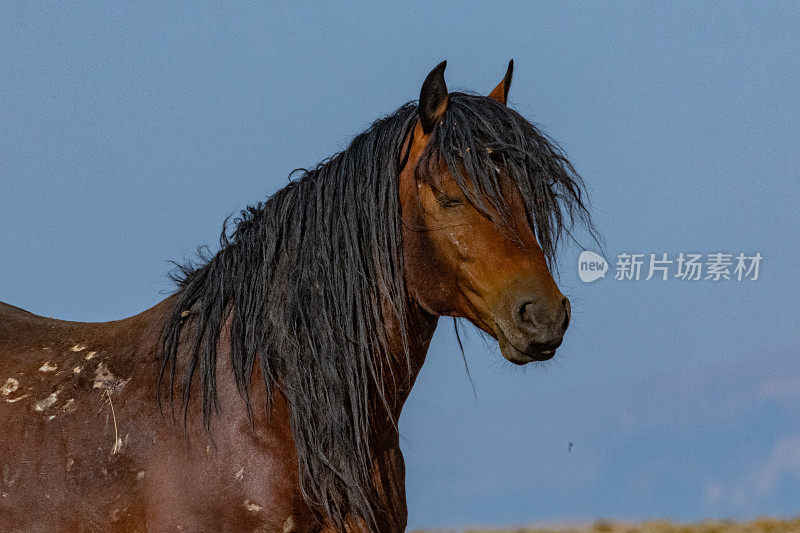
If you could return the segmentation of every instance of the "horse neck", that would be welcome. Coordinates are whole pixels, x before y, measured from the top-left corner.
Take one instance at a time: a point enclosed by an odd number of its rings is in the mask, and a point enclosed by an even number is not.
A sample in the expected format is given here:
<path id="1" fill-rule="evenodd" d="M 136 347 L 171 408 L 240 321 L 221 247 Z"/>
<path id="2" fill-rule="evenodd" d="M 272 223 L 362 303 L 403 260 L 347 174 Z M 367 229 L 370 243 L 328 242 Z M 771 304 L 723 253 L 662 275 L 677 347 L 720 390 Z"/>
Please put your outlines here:
<path id="1" fill-rule="evenodd" d="M 414 302 L 410 302 L 407 309 L 406 320 L 406 327 L 408 352 L 403 351 L 400 329 L 389 324 L 388 337 L 391 353 L 395 387 L 387 388 L 387 400 L 392 408 L 394 421 L 398 419 L 403 406 L 425 361 L 427 351 L 438 321 L 438 317 L 428 313 Z"/>

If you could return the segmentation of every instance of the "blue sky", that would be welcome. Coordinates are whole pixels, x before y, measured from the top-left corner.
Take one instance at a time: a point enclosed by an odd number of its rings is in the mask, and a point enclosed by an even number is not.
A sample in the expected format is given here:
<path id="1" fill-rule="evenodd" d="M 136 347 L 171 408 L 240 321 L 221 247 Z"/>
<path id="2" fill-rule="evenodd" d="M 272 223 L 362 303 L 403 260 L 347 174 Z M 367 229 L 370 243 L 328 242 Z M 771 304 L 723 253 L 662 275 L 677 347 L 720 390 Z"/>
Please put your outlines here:
<path id="1" fill-rule="evenodd" d="M 520 369 L 503 360 L 495 346 L 468 332 L 467 354 L 477 394 L 466 378 L 449 321 L 442 322 L 402 419 L 411 527 L 525 523 L 566 519 L 745 517 L 800 514 L 800 332 L 798 279 L 800 72 L 800 9 L 794 4 L 543 4 L 511 3 L 436 7 L 403 3 L 335 8 L 325 4 L 188 8 L 157 3 L 132 6 L 2 4 L 0 18 L 0 299 L 40 314 L 74 320 L 110 320 L 135 314 L 163 299 L 169 260 L 189 256 L 199 244 L 214 244 L 225 216 L 278 190 L 293 168 L 311 165 L 340 148 L 376 118 L 417 97 L 424 75 L 445 58 L 449 88 L 488 92 L 502 78 L 508 58 L 516 59 L 510 104 L 561 142 L 587 183 L 609 257 L 622 253 L 760 252 L 764 258 L 757 282 L 617 281 L 610 276 L 587 285 L 577 278 L 577 248 L 562 251 L 560 285 L 573 301 L 573 322 L 555 361 Z"/>

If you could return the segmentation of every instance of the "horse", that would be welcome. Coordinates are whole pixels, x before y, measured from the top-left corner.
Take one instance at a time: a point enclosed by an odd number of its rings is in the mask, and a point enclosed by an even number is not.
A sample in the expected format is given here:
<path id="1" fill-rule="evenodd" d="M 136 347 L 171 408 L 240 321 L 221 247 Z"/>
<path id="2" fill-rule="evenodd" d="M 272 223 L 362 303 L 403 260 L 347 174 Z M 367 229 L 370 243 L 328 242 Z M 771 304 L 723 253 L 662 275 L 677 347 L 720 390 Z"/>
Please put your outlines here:
<path id="1" fill-rule="evenodd" d="M 403 463 L 397 423 L 441 316 L 463 318 L 497 341 L 504 359 L 519 365 L 553 358 L 570 323 L 570 304 L 554 280 L 556 249 L 578 222 L 591 226 L 583 181 L 555 142 L 506 104 L 514 63 L 490 95 L 447 91 L 444 61 L 425 78 L 418 101 L 409 102 L 356 136 L 344 150 L 291 178 L 288 185 L 266 200 L 243 209 L 231 226 L 224 223 L 219 251 L 175 266 L 176 291 L 152 308 L 127 319 L 101 323 L 71 322 L 42 317 L 0 302 L 0 529 L 12 531 L 403 531 L 407 520 Z"/>

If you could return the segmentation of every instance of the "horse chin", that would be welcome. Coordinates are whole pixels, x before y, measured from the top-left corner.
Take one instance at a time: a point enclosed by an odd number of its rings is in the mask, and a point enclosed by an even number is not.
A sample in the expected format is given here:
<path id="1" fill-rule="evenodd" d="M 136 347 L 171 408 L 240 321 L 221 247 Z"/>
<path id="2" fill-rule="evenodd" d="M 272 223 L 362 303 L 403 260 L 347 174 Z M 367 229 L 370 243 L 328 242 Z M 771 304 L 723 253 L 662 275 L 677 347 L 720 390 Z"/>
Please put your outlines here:
<path id="1" fill-rule="evenodd" d="M 508 339 L 501 329 L 497 328 L 496 335 L 501 353 L 505 359 L 517 365 L 524 365 L 536 361 L 545 361 L 550 359 L 555 355 L 556 349 L 539 352 L 527 353 L 522 351 L 515 347 Z"/>

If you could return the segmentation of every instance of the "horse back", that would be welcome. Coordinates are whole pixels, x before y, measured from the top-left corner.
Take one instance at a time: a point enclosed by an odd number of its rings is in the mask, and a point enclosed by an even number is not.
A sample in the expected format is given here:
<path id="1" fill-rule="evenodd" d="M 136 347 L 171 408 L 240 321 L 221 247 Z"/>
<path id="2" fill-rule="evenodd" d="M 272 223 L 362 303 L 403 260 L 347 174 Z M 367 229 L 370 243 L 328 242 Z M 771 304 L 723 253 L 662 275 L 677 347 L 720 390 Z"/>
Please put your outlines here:
<path id="1" fill-rule="evenodd" d="M 85 382 L 98 373 L 98 367 L 112 365 L 131 366 L 134 358 L 146 352 L 153 356 L 158 337 L 154 316 L 163 307 L 163 303 L 139 315 L 119 321 L 90 323 L 66 321 L 39 316 L 14 306 L 0 302 L 0 381 L 6 381 L 0 393 L 7 403 L 15 403 L 11 397 L 17 392 L 27 391 L 33 396 L 44 388 L 60 385 L 77 385 Z"/>
<path id="2" fill-rule="evenodd" d="M 138 460 L 124 451 L 133 432 L 138 440 L 149 433 L 146 428 L 128 426 L 120 428 L 127 404 L 144 405 L 137 382 L 153 372 L 134 369 L 153 357 L 156 337 L 152 312 L 120 321 L 101 323 L 71 322 L 42 317 L 0 301 L 0 488 L 0 521 L 9 524 L 24 525 L 23 530 L 104 530 L 112 520 L 125 521 L 122 491 L 130 488 L 130 471 Z M 97 513 L 98 507 L 105 509 L 101 515 Z"/>
<path id="3" fill-rule="evenodd" d="M 278 530 L 294 523 L 288 531 L 316 531 L 319 527 L 300 494 L 296 457 L 288 420 L 288 407 L 281 397 L 275 398 L 271 416 L 250 419 L 235 385 L 227 352 L 218 361 L 220 412 L 212 429 L 214 441 L 203 430 L 198 402 L 189 403 L 188 426 L 181 425 L 182 416 L 166 402 L 162 411 L 156 395 L 160 363 L 158 352 L 161 325 L 172 304 L 166 301 L 139 315 L 117 322 L 93 323 L 68 322 L 38 316 L 0 302 L 0 531 L 5 524 L 24 531 L 88 531 L 201 530 L 228 531 Z M 253 405 L 266 405 L 262 387 L 254 388 Z M 221 343 L 229 343 L 227 328 Z M 254 383 L 261 379 L 256 368 Z"/>

